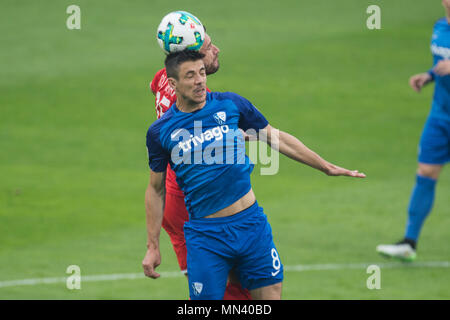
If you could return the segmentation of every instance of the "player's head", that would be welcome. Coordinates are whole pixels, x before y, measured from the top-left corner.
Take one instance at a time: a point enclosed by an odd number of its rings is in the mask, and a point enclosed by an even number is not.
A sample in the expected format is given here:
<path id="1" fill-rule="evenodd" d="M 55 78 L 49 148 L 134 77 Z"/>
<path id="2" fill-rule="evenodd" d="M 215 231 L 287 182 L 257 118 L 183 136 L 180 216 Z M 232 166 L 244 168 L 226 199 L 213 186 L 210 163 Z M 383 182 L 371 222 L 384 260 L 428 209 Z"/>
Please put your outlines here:
<path id="1" fill-rule="evenodd" d="M 204 63 L 205 63 L 206 73 L 207 75 L 212 74 L 218 71 L 220 65 L 219 64 L 218 55 L 220 51 L 218 47 L 213 44 L 210 37 L 206 32 L 206 27 L 205 29 L 205 39 L 203 44 L 199 51 L 201 53 L 205 55 L 203 59 Z"/>
<path id="2" fill-rule="evenodd" d="M 448 17 L 450 13 L 450 0 L 442 0 L 442 4 L 446 10 L 447 14 Z"/>
<path id="3" fill-rule="evenodd" d="M 191 104 L 196 104 L 204 102 L 206 99 L 206 68 L 203 60 L 205 55 L 197 51 L 187 50 L 183 51 L 169 54 L 165 60 L 165 65 L 168 78 L 169 84 L 176 92 L 178 98 L 186 101 Z"/>

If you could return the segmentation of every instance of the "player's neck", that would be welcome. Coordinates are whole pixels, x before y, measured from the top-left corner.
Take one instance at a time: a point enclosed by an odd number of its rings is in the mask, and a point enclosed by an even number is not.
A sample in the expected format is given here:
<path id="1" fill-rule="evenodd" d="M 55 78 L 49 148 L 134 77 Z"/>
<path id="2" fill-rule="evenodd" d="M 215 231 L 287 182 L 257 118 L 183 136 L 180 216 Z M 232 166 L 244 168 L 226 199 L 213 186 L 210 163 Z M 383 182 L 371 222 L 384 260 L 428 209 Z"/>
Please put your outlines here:
<path id="1" fill-rule="evenodd" d="M 181 98 L 180 96 L 177 100 L 176 105 L 179 111 L 186 113 L 190 113 L 198 110 L 202 108 L 203 108 L 206 103 L 206 101 L 205 101 L 198 103 L 195 102 L 191 100 Z"/>

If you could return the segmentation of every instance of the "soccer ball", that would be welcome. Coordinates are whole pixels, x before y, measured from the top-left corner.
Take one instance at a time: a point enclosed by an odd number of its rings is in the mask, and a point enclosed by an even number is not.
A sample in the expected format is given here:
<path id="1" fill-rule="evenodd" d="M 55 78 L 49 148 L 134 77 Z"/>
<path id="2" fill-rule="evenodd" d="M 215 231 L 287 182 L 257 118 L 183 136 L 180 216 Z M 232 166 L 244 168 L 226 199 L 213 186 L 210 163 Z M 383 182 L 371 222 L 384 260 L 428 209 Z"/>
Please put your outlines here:
<path id="1" fill-rule="evenodd" d="M 199 50 L 203 44 L 205 37 L 205 33 L 204 28 L 200 20 L 190 13 L 182 11 L 176 11 L 168 14 L 163 18 L 157 30 L 157 40 L 162 50 L 167 54 L 181 51 L 185 49 L 194 50 Z"/>

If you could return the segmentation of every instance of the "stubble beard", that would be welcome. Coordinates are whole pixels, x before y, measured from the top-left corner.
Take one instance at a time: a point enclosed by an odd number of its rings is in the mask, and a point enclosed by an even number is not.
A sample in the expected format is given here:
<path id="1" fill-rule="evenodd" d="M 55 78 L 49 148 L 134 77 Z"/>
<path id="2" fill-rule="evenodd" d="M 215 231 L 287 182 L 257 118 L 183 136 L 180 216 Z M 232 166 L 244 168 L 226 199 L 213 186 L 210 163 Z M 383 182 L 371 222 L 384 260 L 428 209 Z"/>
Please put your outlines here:
<path id="1" fill-rule="evenodd" d="M 219 69 L 220 65 L 218 61 L 217 62 L 216 64 L 212 64 L 206 67 L 206 71 L 205 69 L 207 75 L 210 75 L 216 73 Z"/>

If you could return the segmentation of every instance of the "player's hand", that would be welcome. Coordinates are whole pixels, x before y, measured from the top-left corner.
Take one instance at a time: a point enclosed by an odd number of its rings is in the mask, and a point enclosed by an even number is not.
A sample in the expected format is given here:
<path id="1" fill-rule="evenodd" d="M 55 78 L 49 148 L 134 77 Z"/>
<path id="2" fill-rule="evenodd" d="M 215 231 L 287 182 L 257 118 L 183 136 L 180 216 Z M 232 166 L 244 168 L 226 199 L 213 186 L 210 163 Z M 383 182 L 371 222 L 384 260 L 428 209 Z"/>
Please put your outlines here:
<path id="1" fill-rule="evenodd" d="M 159 275 L 155 270 L 161 263 L 161 258 L 159 249 L 148 249 L 144 258 L 142 262 L 142 265 L 144 270 L 144 274 L 148 277 L 155 279 L 160 277 L 160 273 Z"/>
<path id="2" fill-rule="evenodd" d="M 441 76 L 449 75 L 450 73 L 450 60 L 446 59 L 442 60 L 441 59 L 433 69 L 433 71 L 437 74 Z"/>
<path id="3" fill-rule="evenodd" d="M 412 76 L 409 80 L 409 83 L 412 88 L 413 89 L 417 92 L 420 92 L 423 86 L 424 86 L 432 80 L 432 78 L 430 74 L 426 73 L 420 73 L 422 74 L 417 74 Z"/>
<path id="4" fill-rule="evenodd" d="M 332 176 L 346 176 L 360 178 L 364 178 L 367 176 L 363 173 L 361 173 L 357 170 L 350 170 L 343 168 L 337 166 L 332 164 L 329 164 L 325 172 L 327 175 Z"/>

